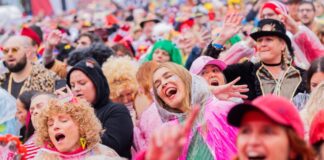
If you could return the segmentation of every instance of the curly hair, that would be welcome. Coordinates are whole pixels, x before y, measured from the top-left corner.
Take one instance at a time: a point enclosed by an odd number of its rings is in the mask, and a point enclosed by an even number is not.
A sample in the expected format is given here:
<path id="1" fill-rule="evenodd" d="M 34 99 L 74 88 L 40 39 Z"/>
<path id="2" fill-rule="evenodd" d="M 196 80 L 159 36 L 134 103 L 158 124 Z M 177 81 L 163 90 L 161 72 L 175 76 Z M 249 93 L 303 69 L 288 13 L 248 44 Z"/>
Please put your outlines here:
<path id="1" fill-rule="evenodd" d="M 137 92 L 138 86 L 136 78 L 136 74 L 138 69 L 138 64 L 134 61 L 131 60 L 131 58 L 126 56 L 127 57 L 112 57 L 110 58 L 103 64 L 102 69 L 105 76 L 109 84 L 110 90 L 110 98 L 113 100 L 119 97 L 121 92 L 125 89 L 129 88 L 130 89 L 135 93 Z"/>
<path id="2" fill-rule="evenodd" d="M 102 39 L 97 34 L 88 32 L 87 32 L 80 34 L 78 38 L 75 40 L 77 41 L 82 37 L 88 37 L 90 40 L 92 45 L 92 43 L 94 43 L 98 42 L 102 42 Z"/>
<path id="3" fill-rule="evenodd" d="M 92 43 L 90 47 L 80 49 L 76 49 L 69 53 L 68 61 L 68 65 L 73 66 L 80 61 L 87 58 L 92 58 L 96 60 L 100 66 L 112 55 L 114 54 L 114 51 L 110 48 L 108 47 L 104 44 L 100 42 L 95 42 L 97 43 Z"/>
<path id="4" fill-rule="evenodd" d="M 92 147 L 101 141 L 100 137 L 103 130 L 100 122 L 96 116 L 94 110 L 89 103 L 85 100 L 76 98 L 74 102 L 69 102 L 63 103 L 56 99 L 51 99 L 49 102 L 47 107 L 43 109 L 41 113 L 38 116 L 36 122 L 37 126 L 36 131 L 36 141 L 38 145 L 42 146 L 47 145 L 51 147 L 55 147 L 54 146 L 50 139 L 48 129 L 48 125 L 47 123 L 50 117 L 59 114 L 66 114 L 70 115 L 73 121 L 78 125 L 79 129 L 80 137 L 84 138 L 86 139 L 87 149 Z"/>

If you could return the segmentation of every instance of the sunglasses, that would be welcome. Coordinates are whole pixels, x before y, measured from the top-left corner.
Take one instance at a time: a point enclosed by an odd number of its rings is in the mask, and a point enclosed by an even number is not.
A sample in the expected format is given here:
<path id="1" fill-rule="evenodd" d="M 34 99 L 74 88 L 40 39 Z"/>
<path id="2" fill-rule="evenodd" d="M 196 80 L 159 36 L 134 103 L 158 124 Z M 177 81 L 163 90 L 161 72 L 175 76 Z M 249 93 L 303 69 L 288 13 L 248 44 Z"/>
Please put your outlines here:
<path id="1" fill-rule="evenodd" d="M 13 47 L 11 48 L 3 48 L 2 52 L 6 55 L 7 54 L 11 51 L 13 54 L 16 54 L 19 50 L 21 48 L 17 47 Z"/>

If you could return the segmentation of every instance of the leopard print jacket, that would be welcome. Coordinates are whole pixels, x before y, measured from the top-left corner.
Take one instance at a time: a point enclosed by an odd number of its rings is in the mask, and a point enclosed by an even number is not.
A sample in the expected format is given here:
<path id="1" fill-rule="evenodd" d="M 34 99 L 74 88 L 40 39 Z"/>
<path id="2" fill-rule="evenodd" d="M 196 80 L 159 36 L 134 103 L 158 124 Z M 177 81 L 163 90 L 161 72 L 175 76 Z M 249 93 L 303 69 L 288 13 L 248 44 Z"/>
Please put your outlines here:
<path id="1" fill-rule="evenodd" d="M 22 89 L 24 89 L 21 93 L 24 91 L 37 90 L 35 91 L 48 92 L 53 93 L 55 90 L 55 81 L 61 78 L 55 74 L 55 73 L 49 70 L 48 70 L 41 65 L 33 65 L 32 71 L 31 74 L 26 80 L 23 85 Z M 5 73 L 1 75 L 0 76 L 0 86 L 5 80 L 5 79 L 9 78 L 10 73 Z"/>

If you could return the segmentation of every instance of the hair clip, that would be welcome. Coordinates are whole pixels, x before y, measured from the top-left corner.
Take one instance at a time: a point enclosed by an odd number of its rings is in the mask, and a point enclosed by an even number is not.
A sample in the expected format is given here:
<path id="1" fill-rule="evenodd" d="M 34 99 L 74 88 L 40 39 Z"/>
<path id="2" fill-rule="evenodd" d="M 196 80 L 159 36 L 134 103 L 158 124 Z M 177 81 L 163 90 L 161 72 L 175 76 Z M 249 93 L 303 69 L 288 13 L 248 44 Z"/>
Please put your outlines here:
<path id="1" fill-rule="evenodd" d="M 65 50 L 67 50 L 71 48 L 72 47 L 68 44 L 67 43 L 64 47 Z"/>
<path id="2" fill-rule="evenodd" d="M 94 68 L 94 67 L 96 63 L 95 61 L 91 59 L 87 59 L 85 63 L 87 67 Z"/>

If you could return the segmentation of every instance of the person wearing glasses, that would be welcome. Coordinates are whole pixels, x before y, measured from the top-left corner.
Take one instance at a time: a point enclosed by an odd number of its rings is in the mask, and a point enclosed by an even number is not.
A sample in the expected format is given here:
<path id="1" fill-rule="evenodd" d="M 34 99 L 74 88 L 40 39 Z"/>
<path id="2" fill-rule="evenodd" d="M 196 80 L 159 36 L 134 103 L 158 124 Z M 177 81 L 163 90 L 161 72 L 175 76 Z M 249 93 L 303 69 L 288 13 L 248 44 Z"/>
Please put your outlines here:
<path id="1" fill-rule="evenodd" d="M 0 75 L 0 86 L 6 90 L 17 99 L 18 95 L 24 91 L 33 90 L 45 92 L 54 92 L 54 88 L 55 80 L 58 79 L 58 76 L 44 68 L 43 66 L 39 65 L 32 65 L 32 53 L 33 55 L 32 46 L 32 42 L 30 38 L 25 36 L 12 36 L 4 43 L 2 52 L 4 53 L 3 60 L 4 65 L 8 68 L 8 72 Z"/>
<path id="2" fill-rule="evenodd" d="M 312 1 L 302 1 L 299 5 L 297 14 L 302 24 L 309 28 L 311 30 L 312 30 L 315 34 L 317 30 L 316 28 L 316 24 L 315 20 L 316 14 L 315 6 Z"/>

